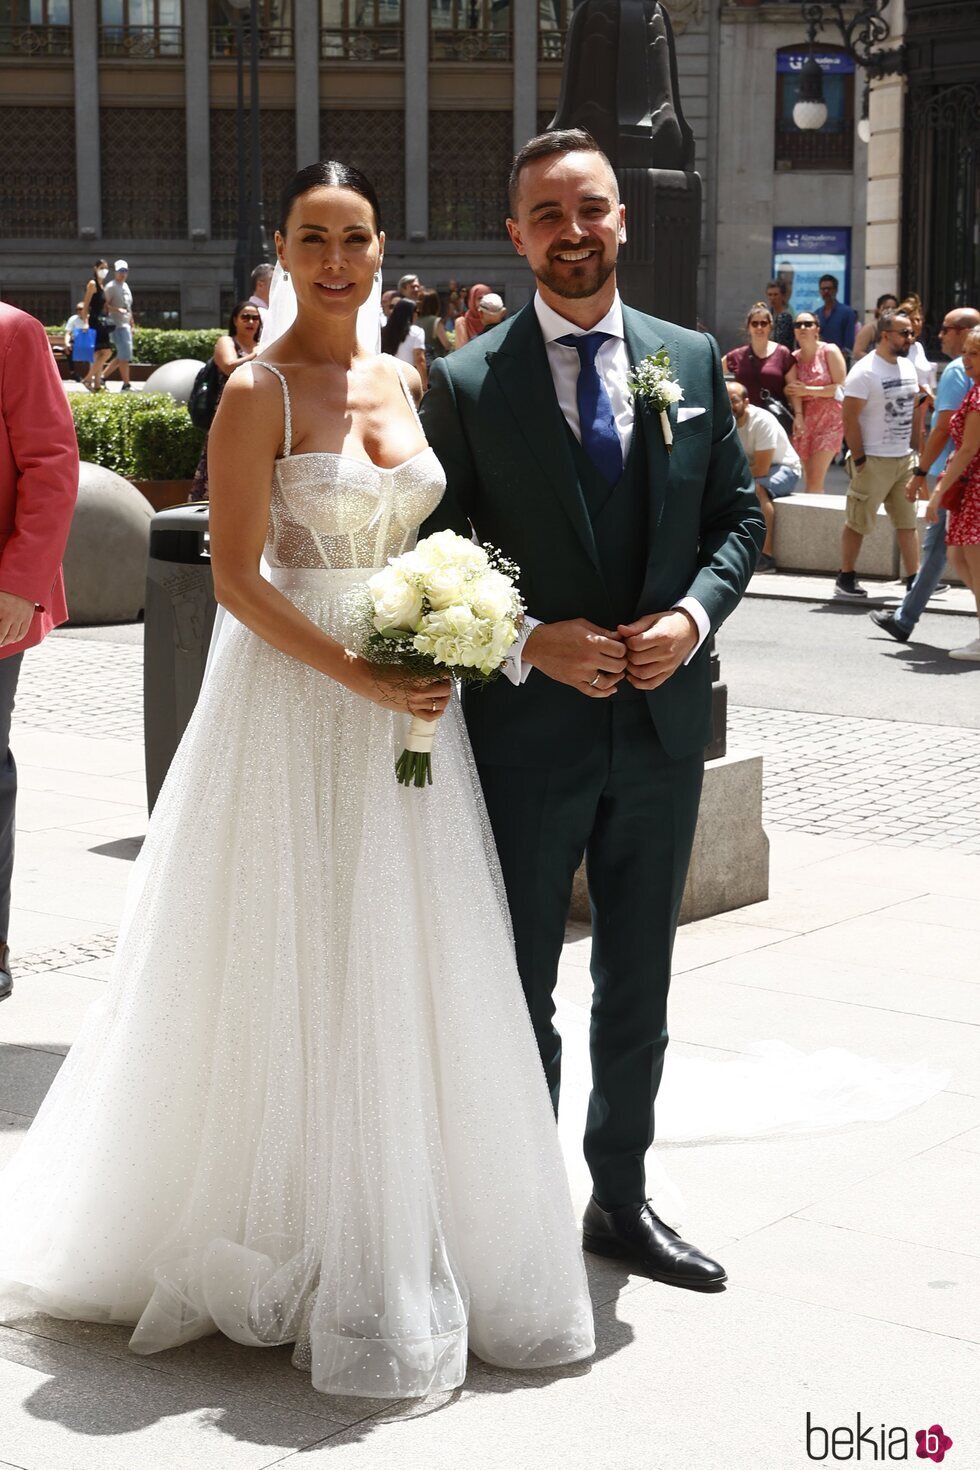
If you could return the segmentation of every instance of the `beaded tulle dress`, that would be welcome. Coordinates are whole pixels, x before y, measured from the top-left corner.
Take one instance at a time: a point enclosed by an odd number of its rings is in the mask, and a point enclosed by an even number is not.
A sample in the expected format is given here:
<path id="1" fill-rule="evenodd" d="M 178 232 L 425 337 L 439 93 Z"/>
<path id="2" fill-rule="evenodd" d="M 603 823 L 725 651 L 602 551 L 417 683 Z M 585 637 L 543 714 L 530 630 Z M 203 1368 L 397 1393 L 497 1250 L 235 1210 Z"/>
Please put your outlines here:
<path id="1" fill-rule="evenodd" d="M 175 758 L 133 875 L 107 996 L 94 1006 L 19 1151 L 0 1179 L 0 1307 L 135 1325 L 130 1347 L 147 1354 L 217 1331 L 248 1345 L 295 1343 L 294 1360 L 323 1392 L 381 1397 L 421 1396 L 462 1382 L 468 1348 L 490 1363 L 526 1369 L 580 1360 L 594 1351 L 591 1307 L 554 1120 L 515 966 L 504 895 L 460 711 L 455 701 L 437 729 L 434 786 L 407 791 L 393 779 L 408 720 L 371 704 L 227 620 L 196 710 Z M 350 638 L 350 588 L 409 545 L 444 491 L 443 471 L 429 449 L 391 471 L 333 454 L 292 455 L 286 379 L 285 453 L 275 470 L 266 558 L 274 585 L 332 637 Z"/>

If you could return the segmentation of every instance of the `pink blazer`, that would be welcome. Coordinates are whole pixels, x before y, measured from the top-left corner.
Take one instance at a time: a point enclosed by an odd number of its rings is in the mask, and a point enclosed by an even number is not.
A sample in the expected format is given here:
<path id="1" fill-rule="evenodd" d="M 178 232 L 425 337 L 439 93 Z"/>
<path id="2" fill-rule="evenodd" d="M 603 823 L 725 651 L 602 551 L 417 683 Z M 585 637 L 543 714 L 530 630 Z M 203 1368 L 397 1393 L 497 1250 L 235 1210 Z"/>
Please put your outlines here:
<path id="1" fill-rule="evenodd" d="M 0 301 L 0 590 L 33 601 L 36 611 L 23 641 L 0 648 L 0 657 L 8 657 L 39 643 L 52 628 L 65 621 L 68 617 L 61 564 L 77 496 L 79 457 L 72 416 L 43 326 L 36 319 Z"/>

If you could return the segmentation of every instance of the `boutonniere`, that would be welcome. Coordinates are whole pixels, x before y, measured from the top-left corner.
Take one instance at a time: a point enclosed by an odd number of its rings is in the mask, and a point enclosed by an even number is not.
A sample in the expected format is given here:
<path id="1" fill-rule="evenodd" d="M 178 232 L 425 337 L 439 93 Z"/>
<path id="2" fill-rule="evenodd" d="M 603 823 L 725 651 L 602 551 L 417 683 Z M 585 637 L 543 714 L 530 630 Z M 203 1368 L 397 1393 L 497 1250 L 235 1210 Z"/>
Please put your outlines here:
<path id="1" fill-rule="evenodd" d="M 672 451 L 673 435 L 668 415 L 669 406 L 683 399 L 685 393 L 671 371 L 670 357 L 664 348 L 654 354 L 645 356 L 627 375 L 627 384 L 636 399 L 658 412 L 668 453 Z"/>

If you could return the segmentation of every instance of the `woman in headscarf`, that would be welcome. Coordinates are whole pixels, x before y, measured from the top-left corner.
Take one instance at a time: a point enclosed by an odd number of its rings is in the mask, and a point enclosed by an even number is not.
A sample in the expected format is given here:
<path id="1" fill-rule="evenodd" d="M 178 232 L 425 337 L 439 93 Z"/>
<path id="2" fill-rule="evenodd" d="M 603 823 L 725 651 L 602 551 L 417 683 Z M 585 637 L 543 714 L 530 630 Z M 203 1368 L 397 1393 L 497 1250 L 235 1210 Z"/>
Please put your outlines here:
<path id="1" fill-rule="evenodd" d="M 485 324 L 479 312 L 479 304 L 484 295 L 490 294 L 491 288 L 485 284 L 475 284 L 469 289 L 467 310 L 465 314 L 457 319 L 455 326 L 455 345 L 456 351 L 474 338 L 480 335 L 485 328 Z"/>

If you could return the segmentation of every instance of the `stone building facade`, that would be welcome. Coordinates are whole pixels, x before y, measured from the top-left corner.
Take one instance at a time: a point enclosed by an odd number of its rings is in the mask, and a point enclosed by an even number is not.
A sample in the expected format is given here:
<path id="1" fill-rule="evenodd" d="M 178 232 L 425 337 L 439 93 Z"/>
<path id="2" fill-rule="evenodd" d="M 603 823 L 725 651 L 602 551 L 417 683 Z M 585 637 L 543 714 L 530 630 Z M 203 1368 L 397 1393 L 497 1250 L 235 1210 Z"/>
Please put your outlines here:
<path id="1" fill-rule="evenodd" d="M 226 0 L 0 0 L 0 294 L 53 322 L 65 320 L 98 255 L 127 258 L 142 320 L 159 324 L 213 325 L 231 299 L 237 225 L 236 34 Z M 698 314 L 728 348 L 739 340 L 745 309 L 763 293 L 781 243 L 826 230 L 847 240 L 848 296 L 859 311 L 885 288 L 919 289 L 935 275 L 939 294 L 977 274 L 968 243 L 976 238 L 976 145 L 965 155 L 954 141 L 963 129 L 977 131 L 975 0 L 903 0 L 891 0 L 901 40 L 907 20 L 914 74 L 877 83 L 871 88 L 871 148 L 857 137 L 863 78 L 825 37 L 832 119 L 822 134 L 801 134 L 788 123 L 805 35 L 798 0 L 667 0 L 677 42 L 680 89 L 705 190 Z M 386 277 L 411 269 L 433 284 L 482 280 L 503 291 L 512 310 L 528 299 L 530 276 L 506 240 L 504 182 L 512 152 L 551 118 L 557 101 L 570 0 L 322 0 L 260 0 L 262 174 L 267 228 L 271 236 L 280 186 L 296 167 L 330 154 L 357 162 L 374 178 L 382 197 L 388 241 Z M 929 244 L 930 212 L 938 200 L 963 215 L 959 254 Z M 925 119 L 916 152 L 905 145 L 910 107 Z"/>

